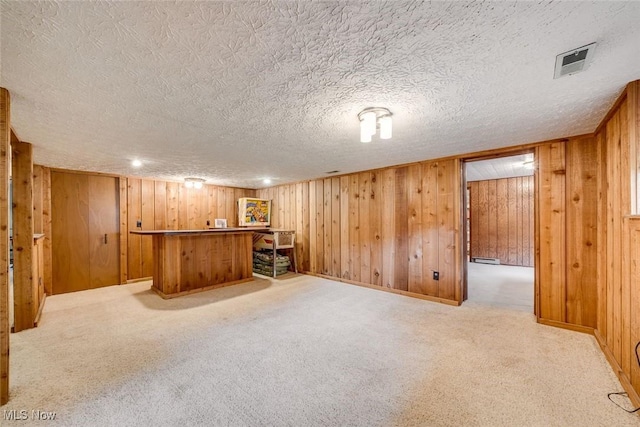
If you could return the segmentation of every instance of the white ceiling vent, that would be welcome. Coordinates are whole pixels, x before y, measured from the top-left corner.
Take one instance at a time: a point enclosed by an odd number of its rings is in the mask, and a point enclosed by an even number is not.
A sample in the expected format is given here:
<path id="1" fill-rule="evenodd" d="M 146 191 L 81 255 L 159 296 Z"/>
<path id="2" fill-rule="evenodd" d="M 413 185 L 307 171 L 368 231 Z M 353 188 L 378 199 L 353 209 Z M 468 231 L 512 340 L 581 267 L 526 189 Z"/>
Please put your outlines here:
<path id="1" fill-rule="evenodd" d="M 556 61 L 554 78 L 556 79 L 566 75 L 574 74 L 586 70 L 593 59 L 593 54 L 595 50 L 596 42 L 561 54 L 556 57 Z"/>

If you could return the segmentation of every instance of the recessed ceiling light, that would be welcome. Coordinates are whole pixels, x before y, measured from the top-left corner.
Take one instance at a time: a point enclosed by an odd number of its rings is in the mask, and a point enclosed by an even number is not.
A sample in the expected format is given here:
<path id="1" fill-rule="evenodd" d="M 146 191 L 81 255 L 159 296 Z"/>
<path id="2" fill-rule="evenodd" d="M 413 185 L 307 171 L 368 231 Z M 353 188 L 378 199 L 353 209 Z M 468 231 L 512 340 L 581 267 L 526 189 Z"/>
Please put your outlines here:
<path id="1" fill-rule="evenodd" d="M 131 163 L 133 167 L 138 167 L 142 166 L 142 162 L 140 160 L 136 159 L 131 162 Z"/>
<path id="2" fill-rule="evenodd" d="M 271 179 L 267 178 L 265 178 L 264 180 L 263 178 L 263 183 L 266 184 L 270 184 L 272 182 Z"/>

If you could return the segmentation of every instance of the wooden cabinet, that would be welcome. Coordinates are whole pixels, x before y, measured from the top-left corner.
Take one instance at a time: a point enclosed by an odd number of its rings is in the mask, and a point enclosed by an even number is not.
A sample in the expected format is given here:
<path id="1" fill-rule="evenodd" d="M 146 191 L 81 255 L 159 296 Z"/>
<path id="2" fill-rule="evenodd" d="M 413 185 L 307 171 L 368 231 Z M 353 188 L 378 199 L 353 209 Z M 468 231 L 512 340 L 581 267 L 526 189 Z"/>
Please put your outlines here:
<path id="1" fill-rule="evenodd" d="M 52 223 L 53 293 L 58 294 L 119 284 L 119 187 L 117 178 L 112 177 L 52 171 L 51 176 Z"/>

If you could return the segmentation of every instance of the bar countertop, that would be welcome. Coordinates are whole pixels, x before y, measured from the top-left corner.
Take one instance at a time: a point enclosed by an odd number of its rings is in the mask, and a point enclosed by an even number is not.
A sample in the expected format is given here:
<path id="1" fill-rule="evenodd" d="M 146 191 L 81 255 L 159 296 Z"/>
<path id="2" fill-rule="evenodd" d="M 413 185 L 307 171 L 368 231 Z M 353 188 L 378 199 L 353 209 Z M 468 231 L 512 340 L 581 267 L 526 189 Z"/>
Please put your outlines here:
<path id="1" fill-rule="evenodd" d="M 263 232 L 268 230 L 265 228 L 238 227 L 240 228 L 222 228 L 206 229 L 184 230 L 131 230 L 130 233 L 140 235 L 187 235 L 210 234 L 236 233 L 241 232 Z"/>

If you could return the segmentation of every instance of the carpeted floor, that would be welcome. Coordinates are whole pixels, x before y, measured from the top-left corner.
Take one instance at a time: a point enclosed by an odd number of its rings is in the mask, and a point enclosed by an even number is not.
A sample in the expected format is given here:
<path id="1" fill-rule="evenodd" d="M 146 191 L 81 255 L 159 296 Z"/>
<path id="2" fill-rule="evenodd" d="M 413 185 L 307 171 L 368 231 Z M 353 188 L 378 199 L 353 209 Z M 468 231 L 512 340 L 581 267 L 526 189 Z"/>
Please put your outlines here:
<path id="1" fill-rule="evenodd" d="M 468 276 L 468 301 L 493 307 L 524 311 L 528 313 L 534 313 L 534 268 L 504 265 L 496 265 L 468 262 L 467 266 Z"/>
<path id="2" fill-rule="evenodd" d="M 458 308 L 308 276 L 295 276 L 285 280 L 266 279 L 166 301 L 150 291 L 148 282 L 49 297 L 40 327 L 11 336 L 11 402 L 1 410 L 56 411 L 56 421 L 47 423 L 2 421 L 2 425 L 127 426 L 229 425 L 236 426 L 413 426 L 639 426 L 640 418 L 623 412 L 608 401 L 605 393 L 622 389 L 591 336 L 536 324 L 532 314 L 469 302 Z"/>

